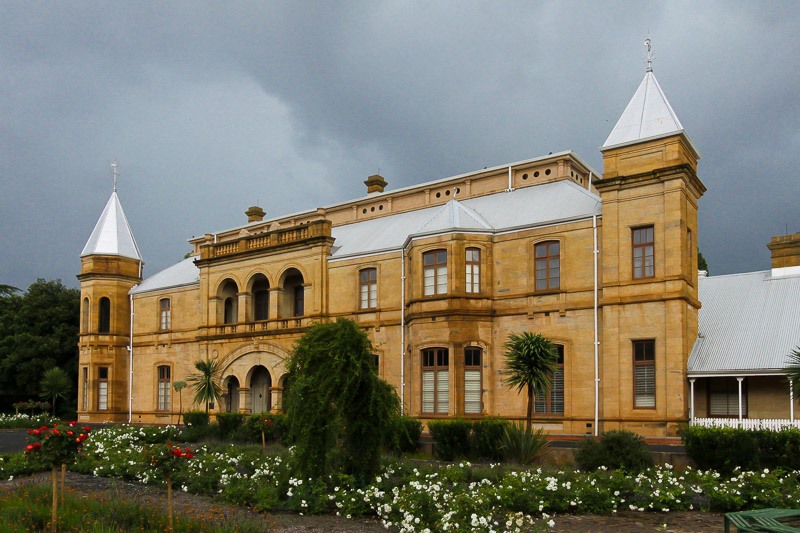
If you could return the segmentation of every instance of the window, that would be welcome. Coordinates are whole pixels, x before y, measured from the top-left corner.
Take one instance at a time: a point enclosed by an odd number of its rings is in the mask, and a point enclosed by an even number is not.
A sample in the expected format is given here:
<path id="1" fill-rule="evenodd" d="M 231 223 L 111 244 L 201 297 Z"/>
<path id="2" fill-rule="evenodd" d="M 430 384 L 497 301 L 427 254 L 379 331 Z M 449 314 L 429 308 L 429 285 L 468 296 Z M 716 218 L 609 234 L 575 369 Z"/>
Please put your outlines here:
<path id="1" fill-rule="evenodd" d="M 466 347 L 464 353 L 464 414 L 478 414 L 482 413 L 482 380 L 481 363 L 482 349 L 475 347 Z"/>
<path id="2" fill-rule="evenodd" d="M 737 379 L 732 377 L 727 377 L 723 378 L 710 378 L 708 381 L 708 416 L 713 417 L 738 417 L 739 413 L 739 384 Z M 742 387 L 742 416 L 747 417 L 747 393 L 746 380 L 743 380 Z"/>
<path id="3" fill-rule="evenodd" d="M 269 285 L 266 279 L 261 279 L 253 284 L 253 320 L 258 321 L 267 320 L 269 313 Z"/>
<path id="4" fill-rule="evenodd" d="M 373 368 L 375 372 L 379 374 L 380 366 L 380 358 L 378 354 L 371 354 Z"/>
<path id="5" fill-rule="evenodd" d="M 167 330 L 171 329 L 171 302 L 169 298 L 164 298 L 159 301 L 159 310 L 160 322 L 159 326 L 160 330 Z"/>
<path id="6" fill-rule="evenodd" d="M 640 340 L 633 342 L 634 376 L 634 408 L 655 408 L 655 340 Z"/>
<path id="7" fill-rule="evenodd" d="M 367 268 L 359 271 L 360 301 L 360 308 L 362 309 L 377 308 L 377 268 Z"/>
<path id="8" fill-rule="evenodd" d="M 108 410 L 108 388 L 109 384 L 108 379 L 108 367 L 98 367 L 98 379 L 97 402 L 98 410 Z"/>
<path id="9" fill-rule="evenodd" d="M 634 279 L 650 277 L 654 277 L 654 229 L 653 226 L 632 229 L 632 245 L 633 277 Z"/>
<path id="10" fill-rule="evenodd" d="M 466 293 L 476 293 L 480 292 L 480 249 L 476 248 L 467 248 L 465 261 L 466 269 Z"/>
<path id="11" fill-rule="evenodd" d="M 445 347 L 422 350 L 422 413 L 447 414 L 449 409 L 449 353 Z"/>
<path id="12" fill-rule="evenodd" d="M 82 308 L 82 318 L 81 329 L 83 333 L 89 332 L 90 308 L 90 302 L 89 298 L 84 298 Z"/>
<path id="13" fill-rule="evenodd" d="M 158 381 L 157 410 L 164 411 L 171 409 L 171 368 L 165 364 L 157 368 Z"/>
<path id="14" fill-rule="evenodd" d="M 303 285 L 298 285 L 294 287 L 294 294 L 293 317 L 299 317 L 304 315 L 304 289 Z"/>
<path id="15" fill-rule="evenodd" d="M 428 296 L 442 294 L 446 294 L 448 286 L 447 258 L 447 254 L 446 250 L 434 250 L 423 254 L 423 268 L 424 288 L 423 295 Z"/>
<path id="16" fill-rule="evenodd" d="M 89 378 L 88 373 L 88 367 L 82 367 L 82 410 L 84 411 L 88 410 L 89 406 L 89 393 L 88 382 Z"/>
<path id="17" fill-rule="evenodd" d="M 110 329 L 110 300 L 106 297 L 102 297 L 99 301 L 98 333 L 109 333 Z"/>
<path id="18" fill-rule="evenodd" d="M 546 241 L 548 242 L 537 243 L 534 248 L 535 262 L 535 291 L 560 289 L 560 243 L 557 241 Z"/>
<path id="19" fill-rule="evenodd" d="M 543 394 L 536 398 L 534 404 L 534 412 L 540 414 L 553 414 L 564 415 L 564 345 L 555 345 L 557 350 L 557 366 L 555 372 L 550 376 L 551 382 L 549 389 Z"/>
<path id="20" fill-rule="evenodd" d="M 224 311 L 223 324 L 231 324 L 237 322 L 236 311 L 236 303 L 234 297 L 227 297 L 224 301 Z"/>

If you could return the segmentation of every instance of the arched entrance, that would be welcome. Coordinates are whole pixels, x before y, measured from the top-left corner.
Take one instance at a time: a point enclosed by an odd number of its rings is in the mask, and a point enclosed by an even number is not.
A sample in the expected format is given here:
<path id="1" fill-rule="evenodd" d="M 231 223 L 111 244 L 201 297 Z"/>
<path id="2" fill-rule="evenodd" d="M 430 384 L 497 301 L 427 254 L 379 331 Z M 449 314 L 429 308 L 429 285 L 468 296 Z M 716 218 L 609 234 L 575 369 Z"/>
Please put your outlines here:
<path id="1" fill-rule="evenodd" d="M 239 380 L 234 376 L 230 376 L 225 380 L 224 389 L 224 398 L 227 412 L 239 412 Z"/>
<path id="2" fill-rule="evenodd" d="M 259 365 L 251 369 L 250 380 L 251 413 L 256 413 L 269 412 L 271 408 L 271 396 L 270 389 L 272 384 L 270 374 L 266 367 Z"/>

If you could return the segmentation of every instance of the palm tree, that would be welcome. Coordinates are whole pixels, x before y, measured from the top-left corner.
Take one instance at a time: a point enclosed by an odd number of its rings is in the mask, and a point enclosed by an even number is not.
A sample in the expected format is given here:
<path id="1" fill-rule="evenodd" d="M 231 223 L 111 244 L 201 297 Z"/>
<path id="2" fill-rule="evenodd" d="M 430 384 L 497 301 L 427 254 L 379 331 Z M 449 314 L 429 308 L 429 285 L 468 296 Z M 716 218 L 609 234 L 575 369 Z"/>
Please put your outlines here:
<path id="1" fill-rule="evenodd" d="M 59 397 L 65 400 L 70 396 L 72 389 L 72 384 L 68 376 L 65 371 L 58 367 L 53 367 L 45 372 L 40 383 L 40 397 L 52 400 L 53 416 L 55 416 L 56 410 L 56 401 Z"/>
<path id="2" fill-rule="evenodd" d="M 182 390 L 187 386 L 187 382 L 183 381 L 178 381 L 173 383 L 173 387 L 175 391 L 179 393 L 179 414 L 178 425 L 180 425 L 182 414 Z"/>
<path id="3" fill-rule="evenodd" d="M 786 366 L 787 378 L 791 384 L 795 399 L 797 398 L 800 390 L 800 346 L 799 346 L 792 350 L 788 356 L 788 365 Z"/>
<path id="4" fill-rule="evenodd" d="M 558 355 L 556 347 L 549 339 L 537 333 L 524 332 L 520 334 L 512 333 L 504 345 L 506 352 L 506 367 L 504 383 L 521 391 L 526 388 L 528 398 L 526 431 L 530 432 L 534 397 L 545 394 L 551 382 L 551 377 L 556 369 Z"/>
<path id="5" fill-rule="evenodd" d="M 200 404 L 205 403 L 205 410 L 208 414 L 210 403 L 222 398 L 222 389 L 220 383 L 221 379 L 222 367 L 217 359 L 195 361 L 194 365 L 198 372 L 189 376 L 187 380 L 195 393 L 194 402 Z"/>

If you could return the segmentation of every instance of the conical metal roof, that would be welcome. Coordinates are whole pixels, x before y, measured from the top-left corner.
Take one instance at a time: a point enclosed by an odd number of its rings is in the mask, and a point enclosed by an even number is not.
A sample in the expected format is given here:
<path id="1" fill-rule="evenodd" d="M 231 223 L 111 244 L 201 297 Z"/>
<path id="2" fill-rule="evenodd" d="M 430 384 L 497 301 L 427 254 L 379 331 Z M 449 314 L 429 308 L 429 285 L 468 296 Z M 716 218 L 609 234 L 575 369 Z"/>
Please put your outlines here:
<path id="1" fill-rule="evenodd" d="M 141 256 L 115 189 L 111 195 L 90 237 L 81 253 L 81 257 L 94 254 L 105 255 L 116 255 L 141 260 Z"/>
<path id="2" fill-rule="evenodd" d="M 683 127 L 663 92 L 652 71 L 647 71 L 641 83 L 605 142 L 602 149 L 683 132 Z"/>

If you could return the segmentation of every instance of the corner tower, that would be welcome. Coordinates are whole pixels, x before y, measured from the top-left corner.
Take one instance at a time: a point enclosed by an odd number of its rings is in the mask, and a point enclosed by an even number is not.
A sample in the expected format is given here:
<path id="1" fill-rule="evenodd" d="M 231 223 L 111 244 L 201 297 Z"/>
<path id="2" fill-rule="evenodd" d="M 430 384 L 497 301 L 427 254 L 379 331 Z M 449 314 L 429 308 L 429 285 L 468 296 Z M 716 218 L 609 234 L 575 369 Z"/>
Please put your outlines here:
<path id="1" fill-rule="evenodd" d="M 128 292 L 142 280 L 142 259 L 117 194 L 116 185 L 94 229 L 81 254 L 81 272 L 78 276 L 81 290 L 81 319 L 79 343 L 79 373 L 78 414 L 81 421 L 127 421 L 129 396 L 128 378 L 130 370 L 128 349 L 131 331 L 131 310 Z"/>
<path id="2" fill-rule="evenodd" d="M 699 155 L 665 96 L 652 70 L 648 39 L 648 66 L 645 76 L 602 148 L 604 163 L 603 179 L 593 182 L 602 199 L 602 310 L 601 419 L 605 420 L 603 431 L 622 427 L 644 435 L 675 436 L 680 424 L 688 421 L 686 363 L 697 334 L 698 290 L 697 255 L 697 221 L 698 201 L 706 189 L 696 174 Z"/>

